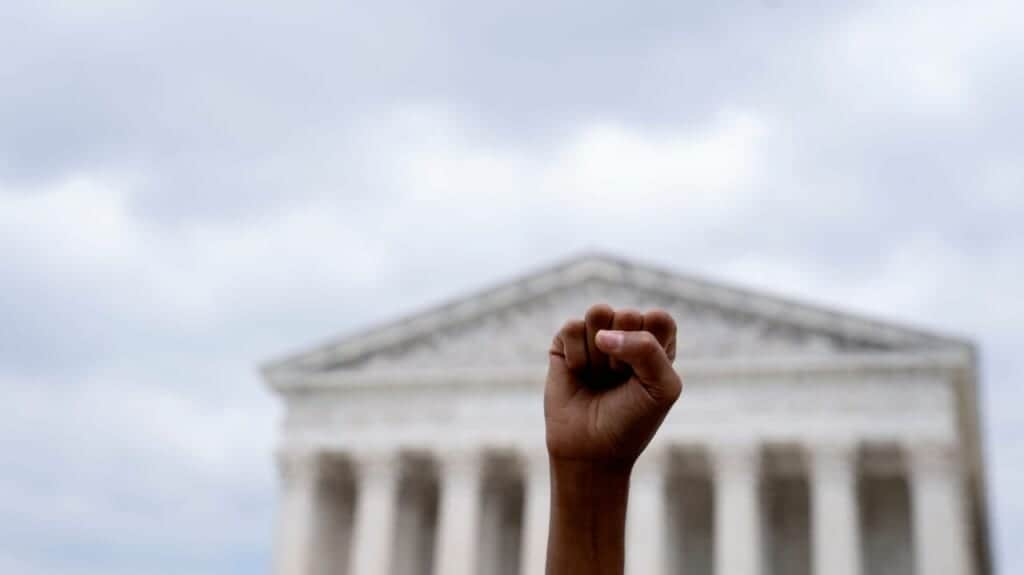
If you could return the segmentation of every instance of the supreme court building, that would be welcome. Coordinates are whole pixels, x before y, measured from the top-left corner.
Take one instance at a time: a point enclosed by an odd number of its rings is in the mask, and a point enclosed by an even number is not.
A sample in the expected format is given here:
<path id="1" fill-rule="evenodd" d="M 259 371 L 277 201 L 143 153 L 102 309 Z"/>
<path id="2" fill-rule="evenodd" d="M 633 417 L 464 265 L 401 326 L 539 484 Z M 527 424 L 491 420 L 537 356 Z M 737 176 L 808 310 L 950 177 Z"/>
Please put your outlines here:
<path id="1" fill-rule="evenodd" d="M 580 317 L 592 303 L 669 310 L 679 324 L 677 368 L 684 378 L 684 393 L 634 471 L 628 506 L 627 575 L 989 575 L 988 523 L 979 432 L 976 358 L 969 342 L 719 284 L 608 257 L 588 255 L 387 325 L 330 342 L 263 367 L 264 378 L 284 403 L 285 413 L 277 454 L 281 480 L 273 565 L 275 575 L 541 575 L 544 571 L 549 491 L 542 408 L 542 389 L 551 339 L 566 318 Z"/>

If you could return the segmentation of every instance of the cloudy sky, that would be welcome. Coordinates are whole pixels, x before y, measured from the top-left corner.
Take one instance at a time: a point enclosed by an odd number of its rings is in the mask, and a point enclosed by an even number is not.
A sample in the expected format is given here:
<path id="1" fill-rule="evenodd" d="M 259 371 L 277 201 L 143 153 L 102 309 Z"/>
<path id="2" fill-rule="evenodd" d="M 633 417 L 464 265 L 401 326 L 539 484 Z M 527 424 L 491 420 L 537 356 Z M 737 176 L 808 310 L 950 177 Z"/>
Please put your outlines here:
<path id="1" fill-rule="evenodd" d="M 1024 391 L 1016 377 L 1024 370 L 1024 267 L 1024 111 L 1024 10 L 1012 2 L 815 2 L 792 0 L 725 2 L 365 2 L 31 1 L 0 4 L 0 392 L 0 572 L 24 574 L 248 574 L 268 571 L 275 486 L 270 454 L 279 411 L 255 374 L 258 363 L 322 338 L 360 328 L 586 250 L 601 251 L 971 337 L 981 345 L 991 501 L 1002 573 L 1024 573 L 1024 550 L 1010 545 L 1024 525 Z"/>

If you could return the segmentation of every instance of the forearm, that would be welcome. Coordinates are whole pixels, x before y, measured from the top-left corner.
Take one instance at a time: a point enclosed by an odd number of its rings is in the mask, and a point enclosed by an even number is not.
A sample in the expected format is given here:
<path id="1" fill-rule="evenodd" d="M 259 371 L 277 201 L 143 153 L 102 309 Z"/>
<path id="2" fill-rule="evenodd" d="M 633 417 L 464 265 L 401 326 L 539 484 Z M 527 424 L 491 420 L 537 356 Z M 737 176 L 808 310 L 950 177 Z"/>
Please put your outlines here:
<path id="1" fill-rule="evenodd" d="M 551 513 L 546 575 L 575 575 L 583 573 L 598 575 L 622 575 L 624 568 L 625 524 L 631 466 L 626 464 L 614 466 L 600 465 L 577 461 L 561 461 L 552 459 L 551 464 Z"/>

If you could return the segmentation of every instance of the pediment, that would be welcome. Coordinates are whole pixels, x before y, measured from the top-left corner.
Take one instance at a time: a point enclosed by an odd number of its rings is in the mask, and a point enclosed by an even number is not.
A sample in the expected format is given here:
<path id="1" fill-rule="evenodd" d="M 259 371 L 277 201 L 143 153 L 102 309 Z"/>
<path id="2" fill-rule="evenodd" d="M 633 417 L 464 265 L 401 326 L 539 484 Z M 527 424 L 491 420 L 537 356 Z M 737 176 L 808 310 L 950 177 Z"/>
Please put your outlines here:
<path id="1" fill-rule="evenodd" d="M 615 307 L 662 308 L 673 314 L 679 325 L 679 356 L 693 359 L 815 355 L 931 349 L 966 345 L 958 340 L 689 277 L 604 256 L 590 256 L 571 261 L 378 329 L 347 337 L 267 366 L 268 375 L 278 373 L 390 370 L 543 365 L 552 336 L 567 318 L 580 317 L 592 303 L 605 302 Z"/>

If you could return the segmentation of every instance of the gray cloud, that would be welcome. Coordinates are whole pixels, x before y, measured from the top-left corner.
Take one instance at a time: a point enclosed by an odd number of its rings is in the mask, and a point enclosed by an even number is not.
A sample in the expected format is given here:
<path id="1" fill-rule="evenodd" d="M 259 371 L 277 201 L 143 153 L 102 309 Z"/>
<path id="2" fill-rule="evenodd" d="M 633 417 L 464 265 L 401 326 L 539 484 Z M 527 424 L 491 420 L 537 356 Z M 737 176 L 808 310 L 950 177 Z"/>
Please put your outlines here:
<path id="1" fill-rule="evenodd" d="M 1009 23 L 1020 21 L 1019 8 L 1006 3 L 916 6 L 717 3 L 713 6 L 521 2 L 506 6 L 388 1 L 358 6 L 324 2 L 292 7 L 255 3 L 30 3 L 0 7 L 0 122 L 0 318 L 0 385 L 13 400 L 0 409 L 1 462 L 11 472 L 0 484 L 0 510 L 23 519 L 0 533 L 0 570 L 30 573 L 249 572 L 265 567 L 274 495 L 269 456 L 277 411 L 253 372 L 258 362 L 326 336 L 374 323 L 582 250 L 598 248 L 728 280 L 971 335 L 982 343 L 989 450 L 1003 573 L 1024 570 L 1024 557 L 1007 543 L 1024 525 L 1019 447 L 1024 420 L 1017 412 L 1021 307 L 1021 185 L 1021 41 Z"/>

